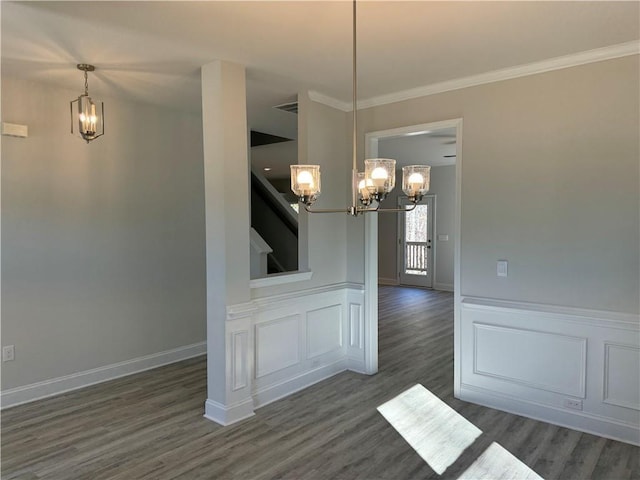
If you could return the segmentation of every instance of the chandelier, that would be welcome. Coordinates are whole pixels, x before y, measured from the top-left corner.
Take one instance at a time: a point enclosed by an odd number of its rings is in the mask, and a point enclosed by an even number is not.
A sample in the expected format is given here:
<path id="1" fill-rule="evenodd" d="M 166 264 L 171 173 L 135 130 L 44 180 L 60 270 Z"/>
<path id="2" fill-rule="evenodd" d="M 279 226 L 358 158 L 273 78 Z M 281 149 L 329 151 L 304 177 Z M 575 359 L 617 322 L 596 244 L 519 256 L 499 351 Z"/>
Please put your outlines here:
<path id="1" fill-rule="evenodd" d="M 74 134 L 74 123 L 77 123 L 79 135 L 88 143 L 104 134 L 104 104 L 100 102 L 100 110 L 96 110 L 96 104 L 89 95 L 88 90 L 88 72 L 92 72 L 96 69 L 93 65 L 85 64 L 78 64 L 77 68 L 84 72 L 84 93 L 74 100 L 70 101 L 71 119 L 71 133 Z M 74 112 L 74 103 L 77 103 L 77 107 Z"/>
<path id="2" fill-rule="evenodd" d="M 356 23 L 356 0 L 353 1 L 353 126 L 352 138 L 353 142 L 352 175 L 352 202 L 349 207 L 338 209 L 313 209 L 311 207 L 321 193 L 320 165 L 290 165 L 291 181 L 291 190 L 296 195 L 308 213 L 346 213 L 353 216 L 369 212 L 401 212 L 413 210 L 429 190 L 430 182 L 430 166 L 424 165 L 410 165 L 402 168 L 402 190 L 412 205 L 407 208 L 381 208 L 380 204 L 395 186 L 395 160 L 383 158 L 368 159 L 364 160 L 364 172 L 357 172 L 357 66 Z"/>

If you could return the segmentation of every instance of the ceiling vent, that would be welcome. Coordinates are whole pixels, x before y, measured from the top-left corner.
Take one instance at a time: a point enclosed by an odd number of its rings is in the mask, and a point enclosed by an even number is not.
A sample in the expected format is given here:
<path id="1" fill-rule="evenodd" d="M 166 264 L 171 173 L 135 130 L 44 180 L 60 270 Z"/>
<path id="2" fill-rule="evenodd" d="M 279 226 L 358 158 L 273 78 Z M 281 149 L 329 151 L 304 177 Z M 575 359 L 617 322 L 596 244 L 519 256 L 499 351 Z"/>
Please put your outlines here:
<path id="1" fill-rule="evenodd" d="M 275 106 L 274 108 L 287 112 L 295 114 L 298 114 L 298 103 L 297 101 L 295 102 L 286 103 L 279 105 Z"/>

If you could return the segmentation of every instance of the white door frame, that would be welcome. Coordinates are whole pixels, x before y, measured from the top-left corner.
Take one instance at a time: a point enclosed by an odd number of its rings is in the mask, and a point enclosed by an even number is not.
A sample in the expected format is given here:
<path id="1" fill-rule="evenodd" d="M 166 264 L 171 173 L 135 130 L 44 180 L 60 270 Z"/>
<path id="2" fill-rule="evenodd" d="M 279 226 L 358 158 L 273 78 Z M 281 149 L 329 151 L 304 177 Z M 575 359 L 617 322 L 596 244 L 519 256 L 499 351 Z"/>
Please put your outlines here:
<path id="1" fill-rule="evenodd" d="M 431 131 L 449 128 L 456 128 L 456 189 L 454 235 L 454 395 L 458 396 L 460 383 L 458 363 L 460 357 L 459 334 L 460 302 L 461 295 L 460 284 L 460 244 L 461 205 L 462 163 L 462 118 L 409 126 L 386 130 L 365 133 L 365 158 L 374 158 L 378 156 L 378 143 L 381 138 L 392 137 L 426 131 Z M 378 370 L 378 222 L 377 213 L 365 214 L 364 242 L 365 246 L 364 291 L 365 299 L 364 331 L 365 349 L 365 374 L 375 374 Z"/>

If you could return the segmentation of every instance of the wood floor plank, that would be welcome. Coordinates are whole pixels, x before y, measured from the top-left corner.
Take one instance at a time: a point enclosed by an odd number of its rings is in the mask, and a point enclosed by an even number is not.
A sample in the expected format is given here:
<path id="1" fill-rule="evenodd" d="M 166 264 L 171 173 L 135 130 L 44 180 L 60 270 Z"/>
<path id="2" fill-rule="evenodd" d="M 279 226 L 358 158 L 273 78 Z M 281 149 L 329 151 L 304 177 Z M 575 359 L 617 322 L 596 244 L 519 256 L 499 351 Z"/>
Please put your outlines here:
<path id="1" fill-rule="evenodd" d="M 196 480 L 200 479 L 259 480 L 273 479 L 350 480 L 456 479 L 494 441 L 546 479 L 640 479 L 640 448 L 460 401 L 453 397 L 453 297 L 450 293 L 411 288 L 381 287 L 379 291 L 379 373 L 370 377 L 347 371 L 257 410 L 254 417 L 224 428 L 203 418 L 203 406 L 206 399 L 206 359 L 200 357 L 3 411 L 0 416 L 2 431 L 1 477 L 5 480 Z M 375 409 L 416 384 L 420 383 L 484 433 L 439 477 Z"/>

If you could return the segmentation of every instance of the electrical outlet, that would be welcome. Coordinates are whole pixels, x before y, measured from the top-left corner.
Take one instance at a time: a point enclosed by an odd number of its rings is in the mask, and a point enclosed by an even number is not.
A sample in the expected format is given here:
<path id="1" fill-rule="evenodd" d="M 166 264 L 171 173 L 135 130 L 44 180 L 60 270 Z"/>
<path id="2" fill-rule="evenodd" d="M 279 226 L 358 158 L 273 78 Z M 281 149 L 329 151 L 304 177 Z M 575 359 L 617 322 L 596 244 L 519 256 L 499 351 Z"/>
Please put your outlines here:
<path id="1" fill-rule="evenodd" d="M 564 406 L 567 408 L 578 410 L 582 410 L 583 408 L 583 404 L 582 400 L 570 399 L 568 398 L 564 400 Z"/>
<path id="2" fill-rule="evenodd" d="M 15 358 L 15 349 L 14 345 L 10 345 L 2 347 L 2 361 L 4 362 L 9 361 L 13 361 Z"/>

